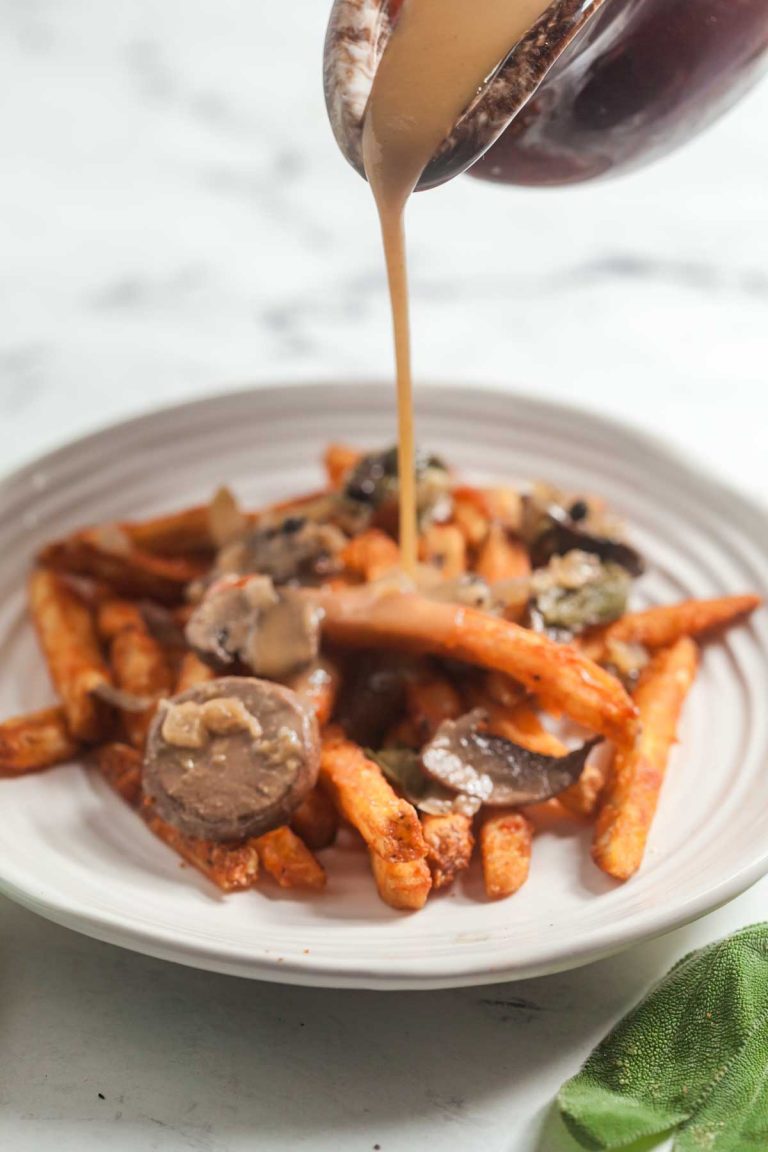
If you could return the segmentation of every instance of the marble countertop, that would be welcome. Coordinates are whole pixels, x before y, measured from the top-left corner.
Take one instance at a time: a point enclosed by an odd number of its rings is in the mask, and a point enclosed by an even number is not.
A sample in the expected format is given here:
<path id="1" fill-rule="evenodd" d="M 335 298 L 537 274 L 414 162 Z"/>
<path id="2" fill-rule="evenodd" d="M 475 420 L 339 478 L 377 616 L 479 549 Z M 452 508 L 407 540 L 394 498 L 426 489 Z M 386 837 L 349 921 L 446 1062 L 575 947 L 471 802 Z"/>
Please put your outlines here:
<path id="1" fill-rule="evenodd" d="M 390 377 L 389 328 L 379 247 L 368 191 L 337 154 L 324 117 L 319 59 L 327 4 L 293 0 L 288 31 L 282 6 L 232 0 L 101 0 L 0 0 L 0 317 L 0 468 L 5 472 L 57 443 L 147 407 L 256 382 Z M 0 899 L 0 1143 L 16 1152 L 138 1152 L 315 1150 L 409 1152 L 430 1142 L 442 1152 L 557 1152 L 568 1144 L 546 1113 L 555 1090 L 614 1019 L 684 950 L 764 915 L 767 883 L 686 931 L 579 972 L 503 988 L 396 996 L 278 988 L 200 974 L 118 951 L 54 927 Z M 684 152 L 630 179 L 564 192 L 512 192 L 464 180 L 415 201 L 411 217 L 417 376 L 523 388 L 618 415 L 664 435 L 741 487 L 768 497 L 765 447 L 768 274 L 767 84 Z M 568 196 L 568 228 L 552 231 L 562 196 Z"/>

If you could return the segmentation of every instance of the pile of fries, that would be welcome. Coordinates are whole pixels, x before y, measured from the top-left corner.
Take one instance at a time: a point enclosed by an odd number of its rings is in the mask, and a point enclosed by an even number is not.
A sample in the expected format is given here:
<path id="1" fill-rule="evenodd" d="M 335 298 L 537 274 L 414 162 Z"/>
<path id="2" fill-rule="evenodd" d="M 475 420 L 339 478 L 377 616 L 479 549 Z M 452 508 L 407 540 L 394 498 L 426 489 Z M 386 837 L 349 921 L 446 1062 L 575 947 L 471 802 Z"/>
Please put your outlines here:
<path id="1" fill-rule="evenodd" d="M 641 865 L 683 705 L 697 674 L 700 640 L 743 620 L 761 604 L 749 595 L 651 608 L 565 638 L 534 627 L 515 605 L 495 614 L 410 588 L 378 597 L 376 589 L 400 564 L 392 516 L 378 516 L 347 538 L 337 570 L 316 589 L 323 611 L 322 677 L 306 677 L 304 691 L 316 712 L 324 740 L 319 782 L 286 826 L 236 845 L 191 839 L 160 818 L 142 792 L 142 766 L 148 731 L 157 703 L 217 675 L 185 644 L 184 627 L 190 613 L 187 591 L 211 572 L 217 544 L 209 505 L 155 519 L 86 529 L 42 549 L 28 582 L 29 608 L 59 705 L 0 724 L 0 777 L 21 777 L 83 756 L 165 844 L 225 893 L 251 889 L 264 871 L 284 888 L 318 890 L 326 885 L 326 871 L 316 854 L 333 845 L 341 825 L 352 829 L 368 856 L 381 900 L 396 909 L 418 909 L 469 867 L 477 848 L 489 900 L 517 893 L 528 877 L 536 836 L 557 822 L 579 830 L 587 820 L 594 824 L 593 857 L 597 867 L 618 880 L 628 880 Z M 544 803 L 515 810 L 484 808 L 474 817 L 458 810 L 435 815 L 421 811 L 392 784 L 363 742 L 355 742 L 345 723 L 344 701 L 365 674 L 366 662 L 385 651 L 397 653 L 400 694 L 379 747 L 420 750 L 445 722 L 482 707 L 489 731 L 533 752 L 558 758 L 569 751 L 550 719 L 564 718 L 608 741 L 571 789 Z M 452 482 L 449 514 L 424 526 L 420 543 L 422 564 L 447 583 L 473 572 L 491 587 L 524 587 L 531 575 L 531 551 L 521 532 L 521 494 L 511 487 L 478 488 Z M 326 452 L 327 493 L 339 491 L 362 453 L 335 444 Z M 618 644 L 642 649 L 646 658 L 635 680 L 619 679 L 612 662 Z M 298 516 L 319 497 L 317 493 L 244 516 L 253 528 L 277 515 Z M 137 710 L 135 698 L 153 703 Z"/>

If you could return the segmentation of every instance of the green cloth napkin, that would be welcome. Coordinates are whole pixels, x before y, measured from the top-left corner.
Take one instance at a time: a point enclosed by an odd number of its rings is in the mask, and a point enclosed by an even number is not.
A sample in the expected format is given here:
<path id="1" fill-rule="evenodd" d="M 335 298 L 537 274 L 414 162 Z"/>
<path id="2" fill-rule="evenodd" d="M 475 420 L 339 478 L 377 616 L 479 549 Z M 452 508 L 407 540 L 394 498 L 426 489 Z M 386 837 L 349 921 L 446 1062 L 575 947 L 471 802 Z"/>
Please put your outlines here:
<path id="1" fill-rule="evenodd" d="M 643 1138 L 675 1136 L 674 1152 L 768 1152 L 768 924 L 758 924 L 685 957 L 597 1047 L 581 1072 L 563 1086 L 557 1100 L 564 1121 L 579 1145 L 588 1150 L 621 1149 Z"/>

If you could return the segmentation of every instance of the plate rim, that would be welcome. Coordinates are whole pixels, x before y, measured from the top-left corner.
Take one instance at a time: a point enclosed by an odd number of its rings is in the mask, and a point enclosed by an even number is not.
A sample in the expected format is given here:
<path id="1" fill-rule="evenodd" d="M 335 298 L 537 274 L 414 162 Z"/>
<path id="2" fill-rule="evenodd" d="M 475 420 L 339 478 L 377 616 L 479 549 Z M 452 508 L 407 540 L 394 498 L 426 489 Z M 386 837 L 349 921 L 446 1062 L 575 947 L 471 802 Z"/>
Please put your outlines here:
<path id="1" fill-rule="evenodd" d="M 107 912 L 79 907 L 76 900 L 22 886 L 0 858 L 0 891 L 14 901 L 53 922 L 100 941 L 165 960 L 207 970 L 285 984 L 357 989 L 400 990 L 476 986 L 530 978 L 582 966 L 684 926 L 739 896 L 768 873 L 768 841 L 760 854 L 736 873 L 672 909 L 652 908 L 635 913 L 631 923 L 592 931 L 586 942 L 577 942 L 567 958 L 484 968 L 477 957 L 431 958 L 428 972 L 417 972 L 419 958 L 405 960 L 403 972 L 396 962 L 387 974 L 351 964 L 340 967 L 337 958 L 276 956 L 267 958 L 210 941 L 198 946 L 156 929 L 143 929 Z M 417 395 L 417 414 L 428 394 L 433 405 L 436 397 L 471 396 L 511 405 L 520 404 L 546 421 L 547 415 L 572 417 L 582 428 L 605 434 L 614 433 L 640 451 L 659 454 L 667 465 L 681 471 L 705 499 L 708 494 L 735 504 L 768 527 L 768 506 L 758 497 L 708 471 L 703 460 L 659 434 L 571 402 L 563 402 L 508 387 L 432 381 L 420 385 Z M 125 419 L 107 422 L 84 435 L 68 439 L 0 477 L 0 502 L 33 484 L 36 473 L 70 461 L 73 454 L 98 447 L 119 432 L 136 433 L 158 420 L 193 411 L 198 413 L 235 402 L 280 403 L 288 392 L 297 395 L 322 392 L 339 398 L 365 390 L 390 386 L 389 380 L 356 378 L 247 385 L 174 403 L 157 405 Z"/>

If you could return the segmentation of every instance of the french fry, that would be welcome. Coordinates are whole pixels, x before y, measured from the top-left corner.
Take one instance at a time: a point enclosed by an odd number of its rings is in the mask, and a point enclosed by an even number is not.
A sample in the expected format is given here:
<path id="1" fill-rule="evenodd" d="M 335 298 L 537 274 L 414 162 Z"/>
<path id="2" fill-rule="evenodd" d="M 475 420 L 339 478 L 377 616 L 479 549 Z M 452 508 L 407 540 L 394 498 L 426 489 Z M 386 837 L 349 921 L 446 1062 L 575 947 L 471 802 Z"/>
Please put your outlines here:
<path id="1" fill-rule="evenodd" d="M 139 605 L 129 601 L 110 597 L 100 602 L 97 607 L 96 614 L 97 629 L 102 642 L 110 643 L 118 633 L 130 627 L 142 629 L 146 626 Z"/>
<path id="2" fill-rule="evenodd" d="M 187 557 L 191 554 L 214 551 L 215 543 L 211 530 L 209 505 L 201 505 L 139 522 L 127 522 L 120 524 L 120 528 L 128 537 L 135 548 L 142 552 L 168 557 Z"/>
<path id="3" fill-rule="evenodd" d="M 90 577 L 107 585 L 119 596 L 154 599 L 163 604 L 172 605 L 181 602 L 187 585 L 204 574 L 207 565 L 186 559 L 161 557 L 130 547 L 112 547 L 101 538 L 98 530 L 89 530 L 50 544 L 40 552 L 39 561 L 43 567 L 75 575 Z"/>
<path id="4" fill-rule="evenodd" d="M 184 692 L 191 688 L 201 684 L 207 683 L 216 678 L 216 673 L 210 666 L 206 664 L 193 652 L 186 652 L 180 663 L 174 688 L 174 695 Z"/>
<path id="5" fill-rule="evenodd" d="M 297 889 L 321 890 L 326 884 L 325 870 L 307 846 L 291 828 L 284 826 L 258 837 L 255 842 L 262 867 L 284 888 Z"/>
<path id="6" fill-rule="evenodd" d="M 456 719 L 462 714 L 463 704 L 460 694 L 446 677 L 433 673 L 425 677 L 407 681 L 406 687 L 406 705 L 408 716 L 414 726 L 417 737 L 417 745 L 421 746 L 431 740 L 439 727 L 446 720 Z"/>
<path id="7" fill-rule="evenodd" d="M 29 607 L 53 684 L 63 704 L 69 731 L 75 738 L 84 742 L 97 742 L 107 731 L 111 715 L 109 708 L 92 694 L 95 690 L 110 683 L 108 670 L 102 658 L 92 612 L 81 598 L 56 574 L 43 569 L 32 572 L 28 586 Z"/>
<path id="8" fill-rule="evenodd" d="M 313 517 L 319 514 L 327 515 L 330 507 L 328 489 L 319 489 L 269 505 L 245 514 L 254 526 L 258 526 L 266 522 L 272 523 L 292 515 Z"/>
<path id="9" fill-rule="evenodd" d="M 514 708 L 526 698 L 528 694 L 526 690 L 520 683 L 501 673 L 490 671 L 484 678 L 484 686 L 487 697 L 495 703 L 505 708 Z"/>
<path id="10" fill-rule="evenodd" d="M 512 537 L 500 523 L 493 523 L 490 528 L 475 565 L 476 573 L 491 585 L 505 581 L 528 578 L 531 572 L 531 565 L 528 549 L 521 540 Z"/>
<path id="11" fill-rule="evenodd" d="M 684 636 L 673 647 L 659 651 L 642 675 L 634 694 L 640 713 L 642 728 L 636 747 L 618 752 L 597 823 L 593 847 L 593 859 L 603 871 L 619 880 L 628 880 L 640 867 L 666 773 L 670 753 L 676 740 L 678 725 L 685 701 L 696 676 L 699 660 L 698 650 L 694 641 Z"/>
<path id="12" fill-rule="evenodd" d="M 473 550 L 479 549 L 486 539 L 490 525 L 487 513 L 470 494 L 465 494 L 470 490 L 462 489 L 455 489 L 453 495 L 453 522 L 462 533 L 468 547 Z"/>
<path id="13" fill-rule="evenodd" d="M 426 564 L 438 569 L 442 578 L 447 581 L 457 579 L 467 571 L 467 551 L 465 538 L 460 528 L 454 524 L 433 524 L 422 535 L 419 542 L 420 559 Z"/>
<path id="14" fill-rule="evenodd" d="M 142 757 L 136 749 L 124 744 L 109 744 L 100 748 L 97 754 L 97 766 L 104 779 L 125 802 L 139 811 L 151 832 L 185 861 L 193 866 L 224 893 L 243 891 L 253 887 L 258 877 L 259 867 L 259 856 L 255 839 L 239 844 L 222 844 L 188 837 L 158 816 L 149 802 L 141 796 Z"/>
<path id="15" fill-rule="evenodd" d="M 491 814 L 485 819 L 480 829 L 480 844 L 485 890 L 489 899 L 496 900 L 513 895 L 526 883 L 529 874 L 532 848 L 533 828 L 529 820 L 519 812 L 510 811 Z"/>
<path id="16" fill-rule="evenodd" d="M 555 643 L 547 637 L 475 610 L 406 593 L 374 594 L 368 587 L 333 593 L 318 592 L 316 596 L 324 612 L 323 628 L 326 639 L 343 646 L 371 648 L 387 647 L 442 656 L 502 672 L 521 682 L 531 691 L 543 690 L 575 721 L 623 745 L 631 744 L 637 731 L 637 710 L 620 682 L 573 647 Z"/>
<path id="17" fill-rule="evenodd" d="M 317 851 L 328 847 L 334 843 L 338 830 L 339 820 L 337 811 L 332 800 L 317 786 L 312 790 L 294 813 L 291 822 L 292 829 L 311 850 Z"/>
<path id="18" fill-rule="evenodd" d="M 149 698 L 155 705 L 163 697 L 171 695 L 173 688 L 173 675 L 163 648 L 145 627 L 128 627 L 117 633 L 112 642 L 110 650 L 110 659 L 116 686 L 121 690 L 136 696 Z M 129 741 L 136 748 L 143 749 L 155 709 L 152 705 L 142 712 L 121 710 L 122 724 Z"/>
<path id="19" fill-rule="evenodd" d="M 509 486 L 500 485 L 488 488 L 482 490 L 490 518 L 501 523 L 510 531 L 516 532 L 521 529 L 523 517 L 523 498 L 520 491 Z"/>
<path id="20" fill-rule="evenodd" d="M 362 454 L 359 450 L 340 444 L 330 444 L 326 450 L 324 456 L 324 465 L 329 485 L 334 489 L 340 488 L 346 476 L 357 464 L 361 458 Z"/>
<path id="21" fill-rule="evenodd" d="M 491 703 L 483 705 L 488 715 L 488 726 L 493 733 L 533 752 L 548 756 L 560 757 L 567 754 L 568 748 L 554 735 L 547 731 L 531 702 L 524 700 L 511 709 L 505 709 L 498 705 Z"/>
<path id="22" fill-rule="evenodd" d="M 393 539 L 380 529 L 371 528 L 352 538 L 341 553 L 341 560 L 346 570 L 365 581 L 373 582 L 400 565 L 400 549 Z"/>
<path id="23" fill-rule="evenodd" d="M 454 502 L 472 504 L 488 522 L 497 521 L 512 532 L 518 532 L 522 524 L 522 497 L 519 491 L 507 486 L 498 486 L 490 488 L 480 488 L 469 486 L 458 486 L 454 491 Z"/>
<path id="24" fill-rule="evenodd" d="M 239 844 L 227 844 L 188 837 L 156 815 L 148 804 L 142 810 L 145 821 L 153 834 L 174 851 L 186 862 L 194 867 L 223 892 L 228 893 L 247 890 L 253 888 L 258 878 L 259 870 L 259 853 L 256 841 L 252 839 Z"/>
<path id="25" fill-rule="evenodd" d="M 451 885 L 457 876 L 469 866 L 474 846 L 472 819 L 458 812 L 444 815 L 423 815 L 422 820 L 422 828 L 428 850 L 427 861 L 432 877 L 433 889 L 439 890 Z"/>
<path id="26" fill-rule="evenodd" d="M 751 595 L 742 595 L 709 600 L 688 600 L 673 605 L 657 606 L 642 612 L 628 614 L 612 624 L 598 630 L 594 630 L 581 641 L 581 649 L 592 659 L 598 661 L 605 659 L 611 642 L 640 644 L 652 650 L 671 646 L 684 637 L 698 638 L 741 622 L 762 605 L 762 598 Z"/>
<path id="27" fill-rule="evenodd" d="M 69 761 L 81 751 L 82 745 L 69 734 L 64 707 L 54 707 L 10 719 L 0 724 L 0 777 L 6 778 L 27 775 Z"/>
<path id="28" fill-rule="evenodd" d="M 110 743 L 100 747 L 96 754 L 96 762 L 99 772 L 110 786 L 129 806 L 138 809 L 141 803 L 142 791 L 142 756 L 134 747 L 120 743 Z"/>
<path id="29" fill-rule="evenodd" d="M 432 878 L 429 867 L 424 859 L 420 859 L 398 863 L 380 857 L 372 851 L 370 855 L 372 869 L 378 892 L 383 902 L 394 909 L 404 911 L 417 911 L 424 907 L 432 887 Z"/>
<path id="30" fill-rule="evenodd" d="M 367 758 L 358 746 L 345 739 L 339 730 L 329 730 L 323 745 L 320 777 L 323 788 L 330 794 L 342 817 L 358 829 L 366 843 L 375 854 L 392 863 L 403 863 L 424 858 L 427 851 L 417 813 L 411 804 L 397 796 L 378 766 Z"/>

